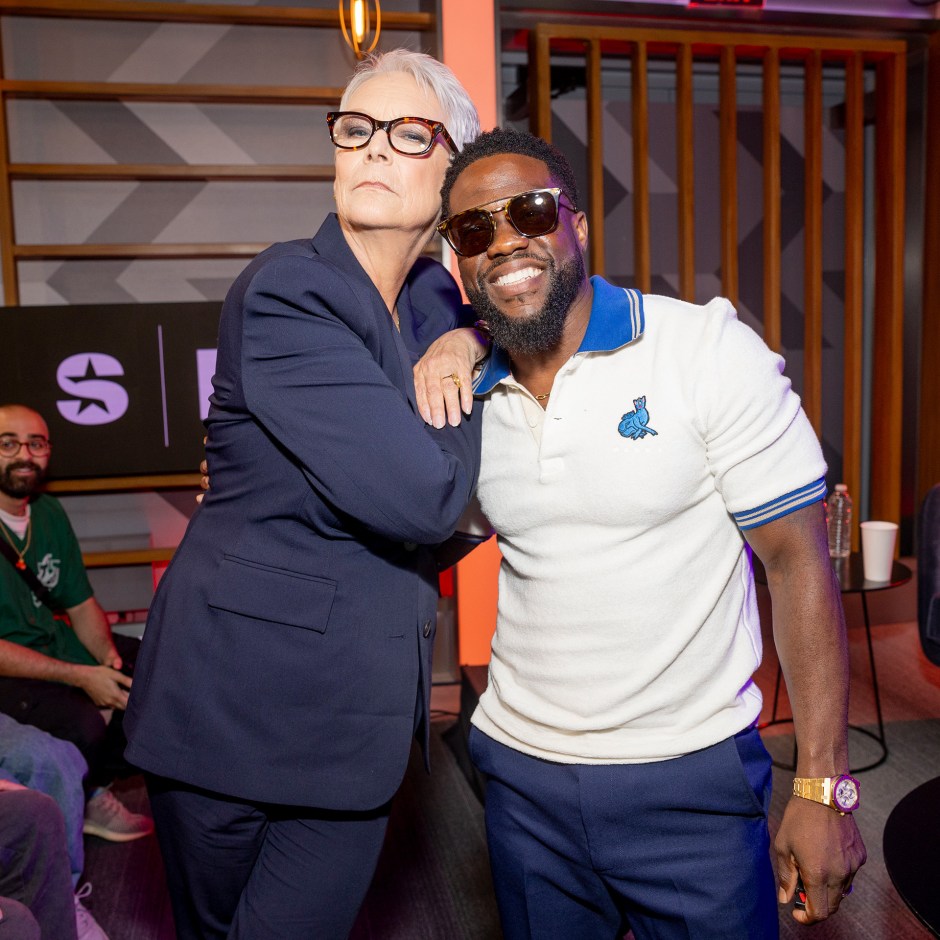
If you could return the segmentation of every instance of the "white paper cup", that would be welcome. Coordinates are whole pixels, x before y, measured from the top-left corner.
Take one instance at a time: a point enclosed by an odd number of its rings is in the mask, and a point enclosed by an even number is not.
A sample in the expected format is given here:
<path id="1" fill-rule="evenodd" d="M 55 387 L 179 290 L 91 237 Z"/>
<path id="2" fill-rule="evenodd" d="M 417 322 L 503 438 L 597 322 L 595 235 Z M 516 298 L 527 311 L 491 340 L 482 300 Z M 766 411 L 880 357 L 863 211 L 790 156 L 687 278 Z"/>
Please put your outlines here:
<path id="1" fill-rule="evenodd" d="M 864 576 L 866 581 L 885 582 L 890 580 L 898 527 L 895 523 L 883 521 L 868 521 L 860 523 Z"/>

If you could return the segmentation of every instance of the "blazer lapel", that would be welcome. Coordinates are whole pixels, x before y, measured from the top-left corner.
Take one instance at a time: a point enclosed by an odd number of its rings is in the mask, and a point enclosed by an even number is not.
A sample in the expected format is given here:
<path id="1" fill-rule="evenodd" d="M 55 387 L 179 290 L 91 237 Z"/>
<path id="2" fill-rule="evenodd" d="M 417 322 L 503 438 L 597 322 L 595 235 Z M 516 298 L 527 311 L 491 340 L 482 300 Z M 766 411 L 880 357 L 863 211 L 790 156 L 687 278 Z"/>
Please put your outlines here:
<path id="1" fill-rule="evenodd" d="M 355 275 L 368 285 L 372 302 L 372 313 L 375 320 L 379 344 L 377 360 L 390 381 L 401 390 L 416 413 L 417 407 L 412 371 L 413 361 L 380 295 L 350 248 L 343 234 L 335 213 L 330 213 L 312 241 L 314 250 L 340 268 Z M 413 318 L 406 285 L 400 295 L 398 307 L 402 329 L 411 329 Z"/>

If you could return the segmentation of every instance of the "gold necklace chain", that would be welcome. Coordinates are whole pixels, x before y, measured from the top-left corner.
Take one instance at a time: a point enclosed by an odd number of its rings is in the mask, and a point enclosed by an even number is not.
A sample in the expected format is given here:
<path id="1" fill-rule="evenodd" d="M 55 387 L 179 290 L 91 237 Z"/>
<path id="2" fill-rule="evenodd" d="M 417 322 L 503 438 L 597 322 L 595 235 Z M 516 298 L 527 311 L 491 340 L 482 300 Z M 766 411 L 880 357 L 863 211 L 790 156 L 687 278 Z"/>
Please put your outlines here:
<path id="1" fill-rule="evenodd" d="M 552 391 L 550 391 L 543 394 L 534 396 L 537 401 L 543 401 L 549 397 Z"/>
<path id="2" fill-rule="evenodd" d="M 30 546 L 31 540 L 31 516 L 27 521 L 25 544 L 24 545 L 22 551 L 17 548 L 5 523 L 0 519 L 0 529 L 6 540 L 17 555 L 19 560 L 15 563 L 18 570 L 25 570 L 27 566 L 24 557 Z"/>

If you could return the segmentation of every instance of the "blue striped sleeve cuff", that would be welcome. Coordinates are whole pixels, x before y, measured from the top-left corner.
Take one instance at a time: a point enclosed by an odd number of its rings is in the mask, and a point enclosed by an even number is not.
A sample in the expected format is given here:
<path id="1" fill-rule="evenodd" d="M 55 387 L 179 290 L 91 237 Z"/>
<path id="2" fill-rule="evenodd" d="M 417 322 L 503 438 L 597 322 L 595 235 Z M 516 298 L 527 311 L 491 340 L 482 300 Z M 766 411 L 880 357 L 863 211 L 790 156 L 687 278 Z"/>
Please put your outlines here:
<path id="1" fill-rule="evenodd" d="M 816 481 L 753 509 L 735 513 L 733 517 L 741 530 L 746 530 L 761 526 L 821 500 L 825 497 L 826 490 L 824 477 Z"/>

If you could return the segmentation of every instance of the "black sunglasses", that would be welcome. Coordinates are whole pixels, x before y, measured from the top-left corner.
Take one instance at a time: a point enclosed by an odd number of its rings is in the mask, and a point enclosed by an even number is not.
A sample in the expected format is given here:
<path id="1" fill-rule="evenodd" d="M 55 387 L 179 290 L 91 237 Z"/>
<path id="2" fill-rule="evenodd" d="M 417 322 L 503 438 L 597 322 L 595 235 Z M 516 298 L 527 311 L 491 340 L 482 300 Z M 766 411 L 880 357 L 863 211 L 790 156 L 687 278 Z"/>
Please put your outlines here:
<path id="1" fill-rule="evenodd" d="M 562 190 L 558 188 L 545 188 L 517 194 L 492 209 L 477 207 L 466 210 L 451 216 L 438 224 L 438 230 L 448 242 L 456 253 L 462 256 L 474 256 L 485 252 L 492 243 L 496 232 L 496 214 L 504 211 L 509 222 L 520 235 L 531 238 L 547 235 L 557 229 L 560 205 L 574 212 L 575 208 L 560 201 Z"/>
<path id="2" fill-rule="evenodd" d="M 379 121 L 364 113 L 345 111 L 327 113 L 327 121 L 332 143 L 338 148 L 348 150 L 358 150 L 368 145 L 376 130 L 384 130 L 388 136 L 390 146 L 398 153 L 411 156 L 419 156 L 429 152 L 437 137 L 441 136 L 455 154 L 458 149 L 442 122 L 411 116 L 406 116 L 386 121 Z"/>

